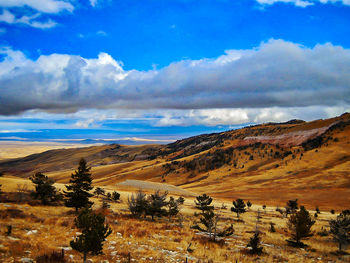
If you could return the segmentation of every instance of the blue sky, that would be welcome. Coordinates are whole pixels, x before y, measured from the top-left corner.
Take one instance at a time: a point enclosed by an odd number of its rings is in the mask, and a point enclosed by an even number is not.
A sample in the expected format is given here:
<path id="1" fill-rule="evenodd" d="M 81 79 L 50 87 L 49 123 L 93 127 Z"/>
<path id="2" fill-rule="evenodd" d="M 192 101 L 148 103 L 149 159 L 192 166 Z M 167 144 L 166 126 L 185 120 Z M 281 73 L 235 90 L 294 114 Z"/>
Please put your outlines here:
<path id="1" fill-rule="evenodd" d="M 164 140 L 181 138 L 201 133 L 221 131 L 253 123 L 272 121 L 284 121 L 294 118 L 310 120 L 335 116 L 350 110 L 350 0 L 342 0 L 172 0 L 166 1 L 140 0 L 0 0 L 0 138 L 21 138 L 33 140 L 71 138 L 125 138 L 134 137 Z"/>

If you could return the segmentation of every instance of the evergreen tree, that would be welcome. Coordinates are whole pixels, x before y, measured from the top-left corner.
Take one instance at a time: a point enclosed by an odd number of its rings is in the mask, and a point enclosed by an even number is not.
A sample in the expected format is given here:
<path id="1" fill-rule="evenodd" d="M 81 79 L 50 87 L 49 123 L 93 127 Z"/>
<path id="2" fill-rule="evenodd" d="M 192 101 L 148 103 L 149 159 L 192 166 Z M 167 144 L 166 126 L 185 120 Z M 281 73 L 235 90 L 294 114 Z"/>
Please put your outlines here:
<path id="1" fill-rule="evenodd" d="M 86 161 L 82 158 L 79 163 L 78 169 L 71 175 L 70 184 L 66 185 L 67 191 L 64 191 L 65 197 L 66 198 L 65 203 L 67 207 L 73 207 L 77 210 L 83 207 L 90 206 L 94 203 L 90 201 L 89 202 L 89 198 L 93 196 L 89 191 L 93 189 L 92 185 L 92 179 L 90 169 L 87 165 Z"/>
<path id="2" fill-rule="evenodd" d="M 196 208 L 202 211 L 202 212 L 205 211 L 214 210 L 214 206 L 209 205 L 212 203 L 212 198 L 209 196 L 205 194 L 204 194 L 200 196 L 197 196 L 195 202 Z"/>
<path id="3" fill-rule="evenodd" d="M 101 196 L 105 195 L 105 190 L 103 188 L 99 187 L 97 187 L 94 192 L 95 196 L 96 194 L 98 198 L 100 195 L 103 195 Z"/>
<path id="4" fill-rule="evenodd" d="M 291 215 L 288 221 L 288 226 L 291 231 L 292 238 L 295 242 L 294 241 L 294 245 L 299 246 L 304 246 L 304 245 L 301 241 L 301 240 L 311 236 L 313 235 L 311 231 L 311 227 L 314 225 L 315 221 L 311 217 L 309 213 L 305 208 L 304 206 L 301 206 L 299 211 Z"/>
<path id="5" fill-rule="evenodd" d="M 116 201 L 120 200 L 120 194 L 118 192 L 114 191 L 112 193 L 112 200 L 116 202 Z"/>
<path id="6" fill-rule="evenodd" d="M 177 200 L 177 203 L 181 205 L 184 204 L 185 200 L 181 195 Z"/>
<path id="7" fill-rule="evenodd" d="M 204 194 L 200 196 L 197 196 L 195 202 L 196 208 L 200 210 L 201 211 L 199 214 L 195 214 L 195 216 L 200 216 L 200 222 L 202 225 L 197 224 L 191 227 L 194 229 L 209 233 L 209 238 L 215 240 L 215 232 L 213 236 L 213 234 L 216 230 L 216 226 L 218 219 L 214 212 L 214 206 L 211 205 L 212 201 L 211 197 L 205 194 Z"/>
<path id="8" fill-rule="evenodd" d="M 169 192 L 165 192 L 162 195 L 158 189 L 154 194 L 152 194 L 148 197 L 148 201 L 147 214 L 151 216 L 153 221 L 155 216 L 160 217 L 167 215 L 167 212 L 165 208 L 164 207 L 168 205 L 168 202 L 166 200 L 168 193 Z"/>
<path id="9" fill-rule="evenodd" d="M 173 198 L 175 197 L 170 197 L 170 199 L 168 203 L 168 213 L 167 211 L 169 218 L 170 219 L 172 218 L 170 217 L 176 216 L 179 212 L 179 203 Z"/>
<path id="10" fill-rule="evenodd" d="M 251 248 L 250 252 L 251 254 L 255 254 L 260 255 L 262 253 L 263 249 L 264 248 L 260 246 L 261 240 L 260 236 L 260 232 L 259 231 L 255 231 L 254 235 L 250 239 L 247 245 L 247 247 L 249 247 Z"/>
<path id="11" fill-rule="evenodd" d="M 329 223 L 330 227 L 330 232 L 336 242 L 338 242 L 339 252 L 342 252 L 344 247 L 346 247 L 350 242 L 350 214 L 349 210 L 345 210 L 338 215 L 336 219 L 332 220 L 331 219 Z"/>
<path id="12" fill-rule="evenodd" d="M 199 216 L 200 218 L 200 224 L 196 224 L 191 227 L 191 228 L 196 229 L 203 232 L 207 232 L 209 235 L 209 239 L 213 240 L 214 241 L 216 240 L 216 236 L 224 237 L 229 236 L 233 234 L 234 230 L 232 225 L 229 227 L 220 232 L 217 231 L 217 225 L 219 220 L 219 216 L 215 214 L 213 205 L 211 205 L 212 201 L 211 197 L 205 194 L 204 194 L 200 196 L 197 196 L 195 202 L 196 208 L 202 211 L 198 214 L 195 213 L 195 216 Z"/>
<path id="13" fill-rule="evenodd" d="M 247 201 L 247 205 L 248 209 L 250 209 L 252 205 L 253 204 L 249 201 Z"/>
<path id="14" fill-rule="evenodd" d="M 29 178 L 35 186 L 35 190 L 32 194 L 35 199 L 37 199 L 41 200 L 42 204 L 45 205 L 49 204 L 51 202 L 56 200 L 56 192 L 57 194 L 56 188 L 52 185 L 54 184 L 54 180 L 48 177 L 40 172 L 39 172 Z"/>
<path id="15" fill-rule="evenodd" d="M 318 206 L 317 205 L 315 210 L 317 214 L 320 214 L 320 210 Z"/>
<path id="16" fill-rule="evenodd" d="M 237 218 L 239 218 L 239 216 L 241 213 L 245 213 L 246 212 L 245 207 L 246 206 L 243 200 L 242 199 L 238 199 L 235 201 L 233 201 L 233 207 L 231 207 L 231 211 L 236 213 L 237 214 Z"/>
<path id="17" fill-rule="evenodd" d="M 111 234 L 112 230 L 107 224 L 105 226 L 105 218 L 102 214 L 94 214 L 90 208 L 84 208 L 75 220 L 76 227 L 83 233 L 70 242 L 70 246 L 75 250 L 79 252 L 83 253 L 84 260 L 83 262 L 85 263 L 87 258 L 88 253 L 95 255 L 102 254 L 103 243 L 107 237 Z"/>
<path id="18" fill-rule="evenodd" d="M 291 213 L 293 214 L 294 213 L 298 210 L 298 199 L 294 199 L 296 200 L 289 200 L 287 203 L 286 208 L 285 206 L 286 212 L 287 215 Z"/>
<path id="19" fill-rule="evenodd" d="M 141 217 L 141 215 L 146 215 L 146 213 L 148 206 L 148 202 L 146 198 L 146 194 L 145 194 L 140 190 L 135 194 L 137 195 L 132 194 L 130 198 L 128 196 L 128 205 L 129 209 L 132 214 L 133 215 L 137 217 Z"/>

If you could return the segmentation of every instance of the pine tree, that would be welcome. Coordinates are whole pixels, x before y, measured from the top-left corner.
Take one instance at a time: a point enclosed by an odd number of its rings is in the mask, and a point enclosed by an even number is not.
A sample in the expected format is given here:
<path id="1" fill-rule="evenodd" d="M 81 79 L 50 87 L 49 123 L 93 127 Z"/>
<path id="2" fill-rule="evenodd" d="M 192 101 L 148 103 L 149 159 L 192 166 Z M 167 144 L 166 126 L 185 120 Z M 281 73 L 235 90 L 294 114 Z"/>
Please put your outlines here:
<path id="1" fill-rule="evenodd" d="M 320 214 L 321 213 L 319 207 L 317 205 L 315 210 L 317 214 Z"/>
<path id="2" fill-rule="evenodd" d="M 37 199 L 41 200 L 42 204 L 45 205 L 49 204 L 51 202 L 56 200 L 56 192 L 57 194 L 56 188 L 52 185 L 54 184 L 54 180 L 48 177 L 40 172 L 39 172 L 29 178 L 35 186 L 35 190 L 32 194 L 35 199 Z"/>
<path id="3" fill-rule="evenodd" d="M 200 196 L 197 196 L 195 202 L 196 208 L 202 211 L 207 211 L 215 209 L 213 208 L 215 207 L 210 205 L 212 202 L 212 198 L 209 196 L 205 194 L 204 194 Z"/>
<path id="4" fill-rule="evenodd" d="M 195 202 L 196 208 L 200 210 L 201 211 L 199 214 L 195 214 L 196 216 L 200 216 L 200 222 L 202 226 L 197 224 L 191 227 L 194 229 L 209 233 L 209 238 L 215 240 L 216 236 L 212 234 L 214 233 L 212 232 L 216 232 L 216 226 L 218 219 L 214 212 L 214 206 L 211 205 L 212 201 L 211 197 L 205 194 L 204 194 L 200 196 L 197 196 Z"/>
<path id="5" fill-rule="evenodd" d="M 155 216 L 160 217 L 167 215 L 167 212 L 165 208 L 164 207 L 168 205 L 168 202 L 166 200 L 168 193 L 169 192 L 164 192 L 162 195 L 158 189 L 154 194 L 152 194 L 148 197 L 148 201 L 147 214 L 151 216 L 153 221 Z"/>
<path id="6" fill-rule="evenodd" d="M 177 201 L 177 203 L 181 205 L 184 204 L 185 200 L 181 195 L 176 201 Z"/>
<path id="7" fill-rule="evenodd" d="M 79 252 L 83 253 L 84 260 L 83 262 L 85 263 L 88 253 L 95 255 L 102 254 L 103 243 L 107 237 L 111 234 L 112 230 L 107 224 L 105 226 L 105 218 L 102 214 L 94 214 L 90 208 L 84 208 L 75 220 L 76 227 L 83 233 L 70 242 L 70 246 L 75 250 Z"/>
<path id="8" fill-rule="evenodd" d="M 132 194 L 130 198 L 128 196 L 128 205 L 129 209 L 132 214 L 133 215 L 137 217 L 141 217 L 141 215 L 146 215 L 146 212 L 148 208 L 148 202 L 146 198 L 146 194 L 145 194 L 140 190 L 135 194 L 137 195 Z"/>
<path id="9" fill-rule="evenodd" d="M 309 213 L 305 208 L 304 206 L 301 206 L 299 211 L 291 215 L 288 221 L 288 226 L 291 231 L 292 239 L 296 242 L 289 242 L 294 245 L 299 246 L 304 246 L 304 245 L 301 241 L 301 240 L 311 236 L 313 235 L 311 231 L 311 227 L 314 225 L 315 221 L 311 217 Z"/>
<path id="10" fill-rule="evenodd" d="M 222 237 L 226 237 L 232 235 L 234 232 L 233 225 L 232 225 L 221 231 L 222 232 L 217 231 L 217 226 L 219 219 L 219 215 L 215 214 L 213 205 L 211 205 L 212 201 L 211 197 L 205 194 L 204 194 L 200 196 L 197 196 L 195 202 L 196 208 L 202 211 L 198 214 L 195 213 L 195 216 L 199 216 L 200 218 L 200 224 L 196 224 L 191 227 L 191 228 L 196 229 L 203 232 L 207 232 L 209 235 L 209 239 L 214 241 L 216 240 L 216 236 Z"/>
<path id="11" fill-rule="evenodd" d="M 296 200 L 290 200 L 287 202 L 287 206 L 285 207 L 286 211 L 286 213 L 287 215 L 291 213 L 292 214 L 294 214 L 298 209 L 298 199 L 294 199 Z"/>
<path id="12" fill-rule="evenodd" d="M 254 235 L 250 239 L 247 245 L 247 247 L 249 247 L 251 248 L 250 252 L 251 254 L 255 254 L 260 255 L 262 253 L 263 249 L 264 248 L 260 246 L 261 241 L 260 237 L 260 233 L 259 231 L 255 231 Z"/>
<path id="13" fill-rule="evenodd" d="M 252 205 L 253 204 L 249 201 L 247 201 L 247 205 L 248 209 L 250 209 Z"/>
<path id="14" fill-rule="evenodd" d="M 119 200 L 120 200 L 120 194 L 118 192 L 114 191 L 112 193 L 112 200 L 116 202 Z"/>
<path id="15" fill-rule="evenodd" d="M 167 214 L 168 212 L 169 219 L 171 219 L 171 217 L 176 216 L 179 212 L 179 203 L 173 198 L 175 197 L 170 197 L 170 199 L 168 203 L 168 209 Z"/>
<path id="16" fill-rule="evenodd" d="M 95 196 L 96 194 L 98 198 L 100 195 L 104 196 L 105 194 L 105 190 L 103 188 L 97 187 L 94 192 Z"/>
<path id="17" fill-rule="evenodd" d="M 338 242 L 339 252 L 342 252 L 344 247 L 346 247 L 350 242 L 350 212 L 349 210 L 345 210 L 338 215 L 336 219 L 332 220 L 331 219 L 329 223 L 330 227 L 330 232 L 333 237 L 334 241 Z"/>
<path id="18" fill-rule="evenodd" d="M 237 218 L 239 218 L 239 216 L 241 213 L 245 213 L 246 212 L 245 207 L 246 206 L 243 200 L 242 199 L 238 199 L 235 201 L 233 201 L 233 207 L 231 207 L 231 211 L 236 213 L 237 214 Z"/>
<path id="19" fill-rule="evenodd" d="M 87 165 L 86 161 L 82 158 L 79 163 L 78 169 L 71 175 L 70 184 L 66 185 L 67 191 L 64 191 L 65 197 L 66 198 L 65 203 L 67 207 L 75 207 L 76 211 L 80 208 L 86 207 L 90 207 L 93 203 L 88 199 L 93 196 L 89 191 L 93 189 L 92 185 L 92 179 L 90 169 Z"/>

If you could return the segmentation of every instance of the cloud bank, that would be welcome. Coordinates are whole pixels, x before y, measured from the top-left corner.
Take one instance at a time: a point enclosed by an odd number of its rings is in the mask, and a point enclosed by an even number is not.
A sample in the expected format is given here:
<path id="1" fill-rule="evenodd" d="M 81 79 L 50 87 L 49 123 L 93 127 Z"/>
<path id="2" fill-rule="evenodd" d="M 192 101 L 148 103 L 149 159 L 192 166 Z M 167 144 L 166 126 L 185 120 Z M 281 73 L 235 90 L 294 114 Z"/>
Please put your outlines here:
<path id="1" fill-rule="evenodd" d="M 173 63 L 159 70 L 142 71 L 134 70 L 127 71 L 123 69 L 122 64 L 103 52 L 95 59 L 88 59 L 77 56 L 62 54 L 42 55 L 36 60 L 30 60 L 20 51 L 15 51 L 10 48 L 1 48 L 0 53 L 4 58 L 0 63 L 0 115 L 13 115 L 32 110 L 60 113 L 67 113 L 87 109 L 146 110 L 151 111 L 164 110 L 196 110 L 202 112 L 215 109 L 243 110 L 247 109 L 292 108 L 335 106 L 346 107 L 350 104 L 350 50 L 330 44 L 318 45 L 310 48 L 282 40 L 271 40 L 253 49 L 243 50 L 229 50 L 223 55 L 213 59 L 185 60 Z M 238 112 L 240 122 L 251 120 Z M 227 114 L 218 111 L 217 115 Z"/>

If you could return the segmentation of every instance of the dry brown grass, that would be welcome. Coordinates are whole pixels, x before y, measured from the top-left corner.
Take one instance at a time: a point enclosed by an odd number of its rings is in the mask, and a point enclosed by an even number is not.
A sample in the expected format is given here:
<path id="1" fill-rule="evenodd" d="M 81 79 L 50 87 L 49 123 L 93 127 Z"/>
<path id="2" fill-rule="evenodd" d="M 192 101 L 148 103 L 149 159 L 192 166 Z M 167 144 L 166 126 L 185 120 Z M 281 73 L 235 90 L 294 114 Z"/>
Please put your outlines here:
<path id="1" fill-rule="evenodd" d="M 341 258 L 332 254 L 337 248 L 337 244 L 333 243 L 330 236 L 323 236 L 315 235 L 304 242 L 309 246 L 305 250 L 288 246 L 285 240 L 289 238 L 289 232 L 286 227 L 286 220 L 272 207 L 267 207 L 266 212 L 261 212 L 262 218 L 258 228 L 262 231 L 262 240 L 264 248 L 264 254 L 260 256 L 252 256 L 246 253 L 245 247 L 255 228 L 257 208 L 261 210 L 261 206 L 255 205 L 247 212 L 241 215 L 242 222 L 237 222 L 236 215 L 228 210 L 217 209 L 216 212 L 220 214 L 222 219 L 219 224 L 220 229 L 232 223 L 235 229 L 234 235 L 225 239 L 225 241 L 215 243 L 200 235 L 190 227 L 196 219 L 193 215 L 194 211 L 193 199 L 187 199 L 181 211 L 183 215 L 183 227 L 179 226 L 176 218 L 170 221 L 166 218 L 158 219 L 155 223 L 148 219 L 140 219 L 132 218 L 128 212 L 124 212 L 127 207 L 127 203 L 124 198 L 121 203 L 111 203 L 111 209 L 105 211 L 106 219 L 113 231 L 105 243 L 103 255 L 91 257 L 96 263 L 105 260 L 112 262 L 127 262 L 129 255 L 134 262 L 184 262 L 186 258 L 191 262 L 252 262 L 346 262 L 346 258 Z M 50 255 L 53 251 L 60 252 L 62 247 L 67 248 L 78 230 L 74 226 L 75 213 L 70 209 L 64 207 L 32 206 L 25 204 L 7 203 L 9 204 L 0 204 L 0 213 L 8 215 L 0 218 L 1 231 L 0 236 L 0 262 L 7 262 L 19 261 L 23 257 L 35 258 L 45 254 Z M 314 228 L 315 233 L 327 225 L 329 219 L 336 216 L 329 213 L 321 211 Z M 82 262 L 81 254 L 71 250 L 65 250 L 67 262 Z M 13 225 L 11 237 L 4 235 L 7 225 Z M 270 222 L 275 223 L 276 233 L 269 233 Z M 100 211 L 100 202 L 94 198 L 95 203 L 94 207 L 95 211 Z M 215 199 L 214 204 L 219 208 L 224 201 Z M 192 253 L 185 251 L 191 242 Z M 230 208 L 230 203 L 224 203 Z"/>

